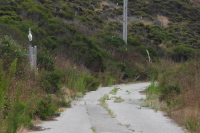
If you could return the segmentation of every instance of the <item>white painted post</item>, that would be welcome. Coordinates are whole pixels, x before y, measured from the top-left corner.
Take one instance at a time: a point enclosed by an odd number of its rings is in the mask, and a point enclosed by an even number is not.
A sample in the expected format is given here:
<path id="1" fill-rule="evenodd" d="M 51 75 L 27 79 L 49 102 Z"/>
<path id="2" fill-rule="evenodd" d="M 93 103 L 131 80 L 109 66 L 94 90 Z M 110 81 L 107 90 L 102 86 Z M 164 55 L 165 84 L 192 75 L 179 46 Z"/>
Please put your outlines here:
<path id="1" fill-rule="evenodd" d="M 31 28 L 29 28 L 29 32 L 28 36 L 29 42 L 29 51 L 28 55 L 30 67 L 30 69 L 36 71 L 37 59 L 37 46 L 32 47 L 31 44 L 32 39 Z"/>
<path id="2" fill-rule="evenodd" d="M 149 62 L 151 62 L 151 58 L 148 50 L 146 49 L 147 54 L 148 56 Z"/>

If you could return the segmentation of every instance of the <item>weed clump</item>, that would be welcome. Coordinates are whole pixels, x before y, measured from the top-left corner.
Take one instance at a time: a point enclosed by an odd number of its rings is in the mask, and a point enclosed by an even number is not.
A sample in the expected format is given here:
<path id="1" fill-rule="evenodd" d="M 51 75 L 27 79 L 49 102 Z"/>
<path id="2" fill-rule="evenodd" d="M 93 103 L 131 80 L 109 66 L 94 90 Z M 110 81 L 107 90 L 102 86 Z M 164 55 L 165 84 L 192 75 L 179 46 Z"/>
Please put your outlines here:
<path id="1" fill-rule="evenodd" d="M 117 94 L 117 91 L 121 88 L 115 88 L 109 92 L 110 94 L 115 95 Z"/>

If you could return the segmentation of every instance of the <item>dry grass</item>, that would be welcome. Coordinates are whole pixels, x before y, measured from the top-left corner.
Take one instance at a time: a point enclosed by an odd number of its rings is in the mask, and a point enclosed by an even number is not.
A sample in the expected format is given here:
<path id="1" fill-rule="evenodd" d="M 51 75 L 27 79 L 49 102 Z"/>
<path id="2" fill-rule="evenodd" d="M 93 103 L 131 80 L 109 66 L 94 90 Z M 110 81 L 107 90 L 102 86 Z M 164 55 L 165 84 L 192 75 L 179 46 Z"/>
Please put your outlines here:
<path id="1" fill-rule="evenodd" d="M 146 25 L 152 25 L 154 23 L 152 21 L 148 21 L 148 20 L 143 19 L 140 21 Z"/>
<path id="2" fill-rule="evenodd" d="M 99 4 L 102 6 L 104 5 L 109 6 L 111 4 L 107 3 L 109 2 L 103 1 Z"/>
<path id="3" fill-rule="evenodd" d="M 192 2 L 197 6 L 200 6 L 200 0 L 189 0 Z"/>
<path id="4" fill-rule="evenodd" d="M 158 15 L 157 18 L 159 20 L 162 22 L 163 22 L 163 26 L 166 27 L 168 26 L 170 22 L 168 18 L 164 16 Z"/>
<path id="5" fill-rule="evenodd" d="M 23 126 L 21 126 L 17 131 L 16 133 L 28 133 L 28 130 Z"/>
<path id="6" fill-rule="evenodd" d="M 123 101 L 125 100 L 120 97 L 116 97 L 114 101 L 114 103 L 118 103 L 125 102 Z"/>
<path id="7" fill-rule="evenodd" d="M 102 11 L 104 6 L 106 6 L 110 8 L 108 9 L 114 10 L 115 8 L 118 9 L 122 7 L 115 4 L 116 3 L 111 3 L 110 1 L 110 3 L 106 1 L 102 1 L 100 4 L 100 8 L 96 8 L 95 11 Z"/>
<path id="8" fill-rule="evenodd" d="M 200 95 L 200 62 L 196 61 L 189 61 L 185 63 L 178 64 L 171 61 L 161 61 L 161 64 L 159 64 L 160 71 L 166 71 L 165 73 L 171 72 L 171 74 L 164 78 L 164 81 L 165 85 L 169 85 L 174 83 L 178 83 L 181 91 L 179 95 L 172 95 L 165 99 L 165 101 L 169 102 L 167 106 L 160 107 L 170 115 L 173 120 L 174 120 L 182 126 L 189 130 L 190 132 L 199 133 L 200 131 L 200 99 L 199 101 Z M 161 78 L 163 77 L 161 73 Z"/>

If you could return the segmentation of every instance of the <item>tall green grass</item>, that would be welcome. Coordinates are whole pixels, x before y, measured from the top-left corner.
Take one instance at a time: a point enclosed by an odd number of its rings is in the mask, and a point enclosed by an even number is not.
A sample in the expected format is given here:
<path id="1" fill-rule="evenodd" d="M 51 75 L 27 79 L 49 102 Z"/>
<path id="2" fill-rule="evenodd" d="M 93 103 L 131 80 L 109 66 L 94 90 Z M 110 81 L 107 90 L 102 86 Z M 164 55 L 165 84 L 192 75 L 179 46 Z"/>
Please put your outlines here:
<path id="1" fill-rule="evenodd" d="M 71 89 L 72 90 L 76 90 L 78 92 L 84 93 L 88 91 L 92 91 L 97 89 L 99 87 L 100 83 L 98 79 L 89 75 L 86 73 L 81 73 L 75 68 L 69 68 L 67 71 L 67 79 L 66 83 L 67 87 Z"/>
<path id="2" fill-rule="evenodd" d="M 14 60 L 14 61 L 10 66 L 8 70 L 9 71 L 5 71 L 2 66 L 3 62 L 1 60 L 0 62 L 0 132 L 3 133 L 12 133 L 16 132 L 19 127 L 23 125 L 26 126 L 31 125 L 31 121 L 30 117 L 28 113 L 28 106 L 26 102 L 22 102 L 20 99 L 21 91 L 20 86 L 16 86 L 17 89 L 13 90 L 14 94 L 13 95 L 7 94 L 9 93 L 9 89 L 12 83 L 12 78 L 13 78 L 16 71 L 16 68 L 17 60 Z"/>

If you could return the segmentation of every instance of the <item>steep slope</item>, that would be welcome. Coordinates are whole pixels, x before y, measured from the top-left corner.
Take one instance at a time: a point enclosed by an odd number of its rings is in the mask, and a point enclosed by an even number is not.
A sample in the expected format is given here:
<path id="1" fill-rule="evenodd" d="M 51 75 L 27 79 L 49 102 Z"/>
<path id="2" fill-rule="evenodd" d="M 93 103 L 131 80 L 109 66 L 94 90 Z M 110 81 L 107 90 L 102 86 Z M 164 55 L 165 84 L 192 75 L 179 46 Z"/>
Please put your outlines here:
<path id="1" fill-rule="evenodd" d="M 146 50 L 148 50 L 153 63 L 158 62 L 162 59 L 169 59 L 179 63 L 186 62 L 189 60 L 195 60 L 199 61 L 200 53 L 200 27 L 199 23 L 200 17 L 200 8 L 189 0 L 136 0 L 128 2 L 128 45 L 122 39 L 122 28 L 123 0 L 33 0 L 0 0 L 0 49 L 2 62 L 0 65 L 3 73 L 0 73 L 0 77 L 5 77 L 4 73 L 9 73 L 8 67 L 17 57 L 18 59 L 16 66 L 16 74 L 11 76 L 6 83 L 8 89 L 4 90 L 7 97 L 1 107 L 9 105 L 10 101 L 9 97 L 14 96 L 17 100 L 17 89 L 16 84 L 22 84 L 22 91 L 24 95 L 20 97 L 22 101 L 26 100 L 30 102 L 23 106 L 22 110 L 28 108 L 33 110 L 29 115 L 31 118 L 36 115 L 43 118 L 52 115 L 56 110 L 51 104 L 52 98 L 48 98 L 48 94 L 58 94 L 55 99 L 62 105 L 63 93 L 69 95 L 76 95 L 78 92 L 83 94 L 88 91 L 95 90 L 100 84 L 105 85 L 110 85 L 117 83 L 140 80 L 147 80 L 151 78 L 153 74 L 157 75 L 158 71 L 151 63 L 149 63 Z M 27 60 L 28 39 L 27 37 L 29 28 L 31 28 L 34 40 L 30 43 L 38 47 L 36 77 L 29 69 L 29 64 Z M 6 110 L 0 118 L 9 114 L 10 108 L 6 108 Z M 43 107 L 44 105 L 50 108 L 46 111 Z M 42 97 L 37 102 L 36 97 Z M 37 103 L 32 102 L 26 99 L 31 99 Z M 7 93 L 14 89 L 14 93 Z M 11 77 L 14 81 L 9 83 Z M 40 115 L 44 113 L 49 115 Z M 18 126 L 16 124 L 15 131 Z"/>

